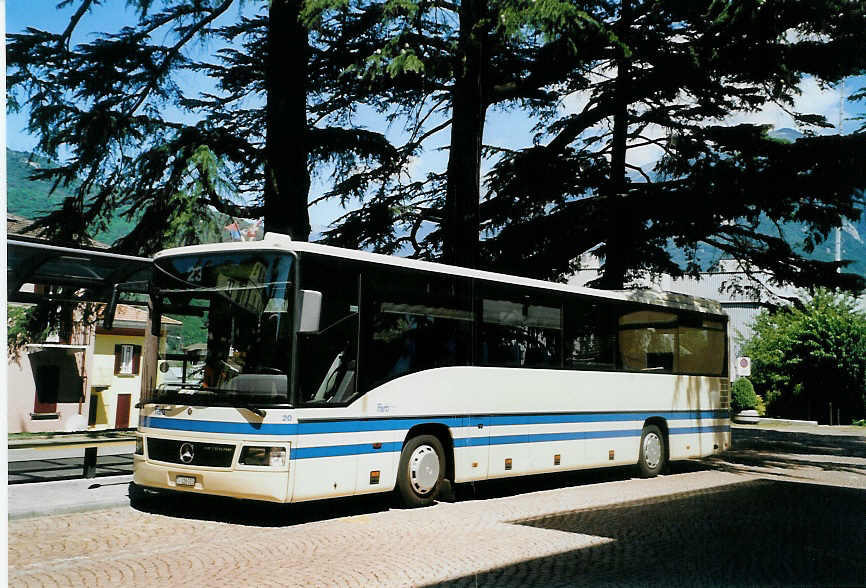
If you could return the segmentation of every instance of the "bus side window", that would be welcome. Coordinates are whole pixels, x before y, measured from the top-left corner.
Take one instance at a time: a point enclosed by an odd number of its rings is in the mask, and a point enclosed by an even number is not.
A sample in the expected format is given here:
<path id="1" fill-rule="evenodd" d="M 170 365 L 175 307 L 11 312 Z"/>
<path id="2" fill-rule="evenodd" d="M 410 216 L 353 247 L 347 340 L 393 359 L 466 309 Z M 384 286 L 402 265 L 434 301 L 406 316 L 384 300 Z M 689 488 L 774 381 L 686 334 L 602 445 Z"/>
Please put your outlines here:
<path id="1" fill-rule="evenodd" d="M 562 310 L 558 301 L 539 292 L 523 288 L 511 287 L 479 281 L 480 322 L 478 332 L 478 363 L 482 365 L 512 367 L 560 368 L 562 344 Z"/>
<path id="2" fill-rule="evenodd" d="M 725 368 L 725 354 L 726 336 L 724 323 L 720 321 L 705 320 L 698 318 L 681 322 L 678 328 L 679 356 L 679 372 L 684 374 L 720 376 L 724 374 Z"/>
<path id="3" fill-rule="evenodd" d="M 677 348 L 677 314 L 646 310 L 634 310 L 619 316 L 619 348 L 623 369 L 629 371 L 644 371 L 668 373 L 675 372 L 679 369 Z"/>
<path id="4" fill-rule="evenodd" d="M 572 298 L 565 303 L 565 369 L 610 371 L 616 369 L 616 338 L 617 328 L 610 303 Z"/>
<path id="5" fill-rule="evenodd" d="M 365 391 L 402 375 L 433 368 L 470 364 L 472 321 L 470 284 L 467 279 L 450 276 L 417 272 L 400 268 L 377 268 L 364 274 L 363 289 L 363 306 L 365 314 L 363 337 L 366 344 L 363 354 L 361 375 L 364 380 L 362 387 Z"/>

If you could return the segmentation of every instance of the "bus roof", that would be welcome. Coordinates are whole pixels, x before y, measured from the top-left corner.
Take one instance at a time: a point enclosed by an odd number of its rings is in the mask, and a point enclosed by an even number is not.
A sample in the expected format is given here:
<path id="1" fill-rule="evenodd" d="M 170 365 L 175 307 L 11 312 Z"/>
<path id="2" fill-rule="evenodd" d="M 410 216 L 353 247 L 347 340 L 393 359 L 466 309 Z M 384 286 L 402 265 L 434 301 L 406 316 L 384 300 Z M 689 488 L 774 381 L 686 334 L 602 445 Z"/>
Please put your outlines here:
<path id="1" fill-rule="evenodd" d="M 419 260 L 354 250 L 319 244 L 292 240 L 289 236 L 276 233 L 267 233 L 263 240 L 257 241 L 206 244 L 167 249 L 156 254 L 154 260 L 170 256 L 250 250 L 259 250 L 307 252 L 397 267 L 412 268 L 425 271 L 493 281 L 562 292 L 568 292 L 589 297 L 658 306 L 721 316 L 727 316 L 719 301 L 677 293 L 647 289 L 631 290 L 603 290 L 572 286 L 565 284 Z"/>

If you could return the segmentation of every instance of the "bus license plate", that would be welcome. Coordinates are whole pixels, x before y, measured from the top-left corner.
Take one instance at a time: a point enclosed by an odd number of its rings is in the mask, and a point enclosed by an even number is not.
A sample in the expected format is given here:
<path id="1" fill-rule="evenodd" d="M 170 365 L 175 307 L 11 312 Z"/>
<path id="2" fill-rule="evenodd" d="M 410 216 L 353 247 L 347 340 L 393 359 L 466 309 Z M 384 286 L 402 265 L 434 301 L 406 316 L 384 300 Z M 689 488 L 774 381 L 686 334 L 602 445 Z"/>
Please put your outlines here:
<path id="1" fill-rule="evenodd" d="M 179 486 L 195 486 L 195 477 L 191 476 L 176 476 L 176 484 Z"/>

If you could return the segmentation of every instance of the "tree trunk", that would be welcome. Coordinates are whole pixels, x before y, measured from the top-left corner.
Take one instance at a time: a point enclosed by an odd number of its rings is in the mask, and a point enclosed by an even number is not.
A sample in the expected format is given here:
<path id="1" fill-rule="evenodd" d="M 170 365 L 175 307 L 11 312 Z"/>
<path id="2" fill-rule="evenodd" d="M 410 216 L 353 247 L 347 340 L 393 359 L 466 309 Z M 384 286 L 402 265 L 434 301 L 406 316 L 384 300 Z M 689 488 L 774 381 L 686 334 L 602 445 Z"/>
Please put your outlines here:
<path id="1" fill-rule="evenodd" d="M 465 0 L 460 7 L 460 28 L 452 103 L 451 144 L 447 170 L 446 209 L 443 221 L 443 262 L 469 267 L 477 267 L 478 261 L 480 222 L 479 210 L 480 198 L 480 172 L 483 131 L 487 104 L 484 90 L 485 50 L 486 25 L 482 23 L 486 10 L 486 0 Z"/>
<path id="2" fill-rule="evenodd" d="M 272 0 L 269 11 L 268 41 L 265 59 L 267 96 L 266 109 L 266 136 L 264 170 L 265 175 L 264 194 L 264 227 L 266 231 L 284 233 L 298 240 L 308 240 L 311 228 L 309 220 L 308 203 L 310 180 L 308 161 L 306 98 L 309 49 L 307 32 L 298 19 L 301 0 Z"/>
<path id="3" fill-rule="evenodd" d="M 626 175 L 626 164 L 630 83 L 629 59 L 623 51 L 617 60 L 617 77 L 615 81 L 615 100 L 608 199 L 610 212 L 608 223 L 609 236 L 606 245 L 604 272 L 598 286 L 607 289 L 624 289 L 626 273 L 628 269 L 628 255 L 633 243 L 632 214 L 624 196 L 627 188 Z M 628 43 L 628 29 L 631 23 L 631 11 L 630 0 L 622 0 L 618 33 L 621 42 Z"/>

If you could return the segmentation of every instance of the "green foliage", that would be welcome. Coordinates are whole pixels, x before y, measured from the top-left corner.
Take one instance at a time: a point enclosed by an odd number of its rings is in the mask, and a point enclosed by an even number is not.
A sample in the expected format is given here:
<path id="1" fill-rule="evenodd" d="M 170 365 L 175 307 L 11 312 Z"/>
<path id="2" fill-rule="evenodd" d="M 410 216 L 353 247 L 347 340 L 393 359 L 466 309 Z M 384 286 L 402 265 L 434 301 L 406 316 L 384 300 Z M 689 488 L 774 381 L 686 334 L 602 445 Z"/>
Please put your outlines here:
<path id="1" fill-rule="evenodd" d="M 697 252 L 709 246 L 748 267 L 769 270 L 777 280 L 804 286 L 824 284 L 856 291 L 866 286 L 862 275 L 837 271 L 839 265 L 809 256 L 845 218 L 856 221 L 863 212 L 866 171 L 859 161 L 866 150 L 866 136 L 815 136 L 816 131 L 831 125 L 821 117 L 792 109 L 806 75 L 828 84 L 866 69 L 866 53 L 856 49 L 866 25 L 866 6 L 830 0 L 793 6 L 775 2 L 741 4 L 706 1 L 664 4 L 648 1 L 586 3 L 592 16 L 615 39 L 581 51 L 584 62 L 575 66 L 598 75 L 584 76 L 586 107 L 553 119 L 531 147 L 502 156 L 488 179 L 491 238 L 484 243 L 490 262 L 510 272 L 544 277 L 571 272 L 574 258 L 600 243 L 606 266 L 607 287 L 617 287 L 643 271 L 696 275 L 703 268 Z M 766 127 L 746 124 L 720 125 L 718 121 L 776 102 L 791 110 L 806 136 L 795 143 L 781 143 L 768 136 Z M 653 146 L 663 155 L 653 170 L 630 167 L 625 151 Z M 798 222 L 797 243 L 780 236 L 779 224 Z"/>
<path id="2" fill-rule="evenodd" d="M 739 378 L 733 384 L 731 390 L 731 408 L 734 413 L 746 410 L 756 409 L 758 405 L 758 398 L 751 382 L 746 378 Z"/>
<path id="3" fill-rule="evenodd" d="M 55 32 L 31 28 L 7 38 L 8 88 L 11 106 L 28 113 L 30 133 L 38 138 L 37 153 L 53 163 L 31 171 L 31 179 L 50 183 L 61 202 L 36 219 L 48 238 L 62 244 L 80 244 L 106 230 L 118 215 L 134 226 L 114 246 L 122 251 L 146 255 L 169 245 L 195 243 L 211 220 L 211 210 L 239 218 L 264 218 L 266 229 L 287 232 L 303 240 L 309 236 L 308 194 L 311 168 L 324 168 L 339 181 L 358 165 L 392 159 L 395 150 L 380 132 L 378 142 L 369 140 L 373 131 L 347 133 L 341 142 L 322 143 L 344 127 L 361 98 L 341 82 L 339 73 L 353 60 L 339 23 L 318 32 L 305 29 L 297 17 L 303 3 L 293 0 L 249 3 L 242 0 L 131 0 L 125 13 L 90 0 L 60 3 L 78 5 L 67 26 Z M 90 34 L 85 43 L 70 43 L 86 11 L 115 10 L 120 17 L 114 30 Z M 349 139 L 361 135 L 365 143 L 359 150 Z M 418 64 L 407 57 L 403 66 L 414 69 Z"/>
<path id="4" fill-rule="evenodd" d="M 759 416 L 766 416 L 767 412 L 766 406 L 763 399 L 760 395 L 756 395 L 756 404 L 755 409 L 758 413 Z"/>
<path id="5" fill-rule="evenodd" d="M 360 58 L 346 67 L 339 78 L 342 85 L 365 84 L 383 98 L 377 106 L 393 120 L 400 120 L 410 140 L 400 148 L 401 162 L 410 160 L 432 143 L 437 149 L 442 143 L 441 133 L 449 130 L 447 170 L 407 181 L 399 166 L 364 171 L 335 187 L 332 196 L 348 194 L 362 200 L 365 206 L 344 216 L 325 235 L 326 242 L 342 246 L 370 248 L 382 252 L 408 251 L 411 256 L 432 259 L 447 254 L 450 262 L 473 265 L 481 232 L 482 161 L 498 159 L 501 148 L 481 143 L 488 109 L 504 111 L 521 110 L 544 121 L 558 111 L 562 96 L 552 88 L 572 89 L 583 84 L 575 67 L 584 59 L 579 53 L 601 32 L 587 12 L 573 2 L 550 0 L 529 3 L 506 0 L 469 0 L 458 3 L 428 3 L 415 0 L 379 0 L 359 3 L 353 12 L 337 1 L 331 10 L 323 9 L 320 1 L 305 16 L 328 22 L 340 22 L 361 34 L 347 43 Z"/>
<path id="6" fill-rule="evenodd" d="M 39 324 L 38 308 L 34 306 L 30 307 L 18 306 L 9 306 L 7 314 L 7 346 L 9 358 L 14 360 L 18 359 L 22 350 L 27 344 L 43 340 L 49 330 L 43 325 Z"/>
<path id="7" fill-rule="evenodd" d="M 698 253 L 711 248 L 788 283 L 860 289 L 866 281 L 842 263 L 813 258 L 836 226 L 860 218 L 864 204 L 866 135 L 820 136 L 830 125 L 822 116 L 794 110 L 801 82 L 809 77 L 826 86 L 866 71 L 866 52 L 862 51 L 866 4 L 844 0 L 819 0 L 801 3 L 626 0 L 466 0 L 458 3 L 411 0 L 165 0 L 130 0 L 131 19 L 75 45 L 70 42 L 83 13 L 105 9 L 102 3 L 83 0 L 63 31 L 30 29 L 7 39 L 10 106 L 28 111 L 30 131 L 39 138 L 38 153 L 56 162 L 31 173 L 56 191 L 58 202 L 39 222 L 56 241 L 76 243 L 106 231 L 119 214 L 131 225 L 115 246 L 142 255 L 165 246 L 197 242 L 203 232 L 216 230 L 210 212 L 245 218 L 265 217 L 266 230 L 282 230 L 304 240 L 309 235 L 308 196 L 311 172 L 326 185 L 322 198 L 362 204 L 336 221 L 324 238 L 333 244 L 451 260 L 534 277 L 559 278 L 571 271 L 580 254 L 592 249 L 605 258 L 605 286 L 618 287 L 641 272 L 697 275 L 703 267 Z M 489 109 L 527 112 L 537 125 L 522 147 L 484 143 Z M 761 125 L 725 123 L 775 103 L 788 109 L 805 136 L 794 143 L 774 140 Z M 418 178 L 408 173 L 409 165 L 423 150 L 448 149 L 448 166 Z M 382 130 L 360 129 L 358 114 L 370 121 L 377 112 L 405 143 L 393 146 Z M 657 148 L 661 158 L 652 170 L 629 165 L 631 152 Z M 796 226 L 796 242 L 779 227 Z"/>
<path id="8" fill-rule="evenodd" d="M 752 357 L 752 379 L 756 388 L 766 399 L 768 413 L 772 415 L 799 418 L 826 419 L 830 403 L 841 412 L 843 420 L 863 418 L 866 407 L 866 313 L 857 309 L 856 302 L 852 297 L 819 289 L 803 307 L 788 307 L 760 313 L 754 323 L 754 337 L 743 347 L 743 354 Z"/>

